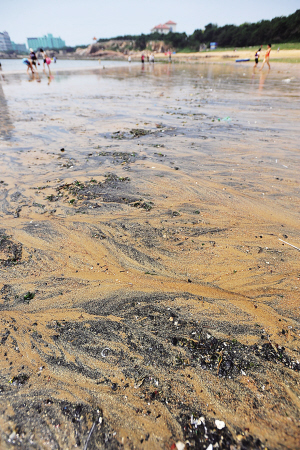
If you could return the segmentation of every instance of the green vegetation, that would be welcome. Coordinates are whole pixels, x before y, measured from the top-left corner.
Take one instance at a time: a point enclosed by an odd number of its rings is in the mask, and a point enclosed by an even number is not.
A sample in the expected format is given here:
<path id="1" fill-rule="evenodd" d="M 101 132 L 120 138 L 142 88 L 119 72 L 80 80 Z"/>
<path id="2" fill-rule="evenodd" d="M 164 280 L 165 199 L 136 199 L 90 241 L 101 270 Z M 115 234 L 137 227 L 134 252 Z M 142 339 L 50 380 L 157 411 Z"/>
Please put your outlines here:
<path id="1" fill-rule="evenodd" d="M 35 296 L 35 293 L 29 291 L 24 295 L 23 300 L 25 303 L 29 303 L 31 299 L 32 300 Z"/>
<path id="2" fill-rule="evenodd" d="M 239 26 L 233 25 L 227 25 L 220 27 L 211 23 L 205 26 L 204 30 L 196 29 L 193 34 L 189 36 L 185 33 L 170 33 L 163 35 L 156 33 L 119 36 L 112 39 L 118 40 L 131 41 L 127 44 L 138 50 L 142 50 L 146 49 L 151 41 L 164 41 L 167 48 L 175 49 L 183 52 L 199 51 L 200 45 L 206 44 L 208 47 L 210 42 L 217 42 L 219 47 L 224 48 L 228 48 L 256 46 L 269 43 L 274 44 L 280 44 L 280 49 L 293 48 L 300 48 L 300 9 L 288 16 L 277 17 L 271 20 L 265 20 L 255 23 L 245 23 Z M 106 42 L 111 39 L 99 39 L 98 42 Z"/>
<path id="3" fill-rule="evenodd" d="M 277 63 L 278 62 L 287 63 L 296 64 L 300 63 L 300 59 L 298 58 L 276 58 L 276 61 L 274 58 L 273 61 Z"/>
<path id="4" fill-rule="evenodd" d="M 226 25 L 222 27 L 211 24 L 207 25 L 203 33 L 204 42 L 212 41 L 217 42 L 219 46 L 224 47 L 228 46 L 239 47 L 259 44 L 264 43 L 275 43 L 298 42 L 300 41 L 300 10 L 298 10 L 294 13 L 287 17 L 277 17 L 271 20 L 265 20 L 255 23 L 245 23 L 239 26 L 231 25 Z"/>
<path id="5" fill-rule="evenodd" d="M 278 43 L 278 47 L 280 47 L 280 50 L 299 50 L 300 48 L 300 42 L 296 42 L 292 43 L 291 42 L 289 43 Z M 238 47 L 222 47 L 218 46 L 218 50 L 227 51 L 233 51 Z M 237 48 L 242 50 L 244 49 L 248 49 L 253 47 L 255 50 L 257 45 L 252 45 L 254 46 L 247 46 Z M 274 47 L 277 43 L 272 41 L 274 45 Z M 213 52 L 216 50 L 208 50 Z"/>
<path id="6" fill-rule="evenodd" d="M 280 43 L 280 49 L 283 50 L 291 50 L 300 49 L 300 42 L 296 42 L 294 43 Z"/>
<path id="7" fill-rule="evenodd" d="M 177 53 L 194 53 L 195 51 L 196 50 L 188 47 L 186 47 L 177 51 L 179 52 Z"/>

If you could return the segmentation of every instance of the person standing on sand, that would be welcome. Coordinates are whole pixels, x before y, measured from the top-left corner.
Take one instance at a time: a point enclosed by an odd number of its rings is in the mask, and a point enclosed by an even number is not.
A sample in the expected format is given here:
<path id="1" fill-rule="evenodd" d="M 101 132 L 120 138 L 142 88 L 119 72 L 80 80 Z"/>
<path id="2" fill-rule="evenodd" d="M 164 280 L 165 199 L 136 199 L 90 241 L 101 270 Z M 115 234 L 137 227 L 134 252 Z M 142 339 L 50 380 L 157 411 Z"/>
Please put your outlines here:
<path id="1" fill-rule="evenodd" d="M 259 59 L 260 53 L 262 49 L 261 45 L 260 48 L 256 51 L 255 56 L 255 60 L 254 69 L 257 68 Z"/>
<path id="2" fill-rule="evenodd" d="M 45 72 L 46 57 L 47 57 L 46 53 L 41 47 L 40 49 L 41 54 L 42 52 L 43 64 L 43 71 Z"/>
<path id="3" fill-rule="evenodd" d="M 45 51 L 41 48 L 40 51 L 42 53 L 43 61 L 43 69 L 45 73 L 45 65 L 46 63 L 48 68 L 49 74 L 50 75 L 51 75 L 50 66 L 49 68 L 51 61 L 51 60 L 47 55 Z"/>
<path id="4" fill-rule="evenodd" d="M 0 74 L 2 79 L 5 80 L 4 75 L 2 73 L 2 65 L 0 62 Z"/>
<path id="5" fill-rule="evenodd" d="M 145 58 L 144 54 L 142 52 L 141 59 L 142 64 L 144 64 Z"/>
<path id="6" fill-rule="evenodd" d="M 269 58 L 271 50 L 271 44 L 268 44 L 268 47 L 266 53 L 264 57 L 264 60 L 262 66 L 259 70 L 261 71 L 263 68 L 265 63 L 267 63 L 267 64 L 269 68 L 270 71 L 271 68 L 269 62 Z"/>
<path id="7" fill-rule="evenodd" d="M 36 73 L 37 71 L 37 61 L 39 65 L 38 59 L 35 52 L 34 52 L 32 48 L 30 48 L 30 58 L 33 66 L 34 66 Z"/>

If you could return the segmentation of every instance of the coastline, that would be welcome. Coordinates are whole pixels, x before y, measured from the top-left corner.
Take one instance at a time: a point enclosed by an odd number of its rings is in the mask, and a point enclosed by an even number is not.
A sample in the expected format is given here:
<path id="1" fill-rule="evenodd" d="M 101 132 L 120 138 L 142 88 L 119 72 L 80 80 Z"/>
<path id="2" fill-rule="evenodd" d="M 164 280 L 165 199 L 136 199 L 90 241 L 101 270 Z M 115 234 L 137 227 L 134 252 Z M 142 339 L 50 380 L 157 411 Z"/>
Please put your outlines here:
<path id="1" fill-rule="evenodd" d="M 67 67 L 61 67 L 59 62 L 50 66 L 53 75 L 65 75 L 85 73 L 103 74 L 107 72 L 123 70 L 140 68 L 141 64 L 139 58 L 133 58 L 130 64 L 125 60 L 120 61 L 112 60 L 101 60 L 101 65 L 97 66 Z M 155 66 L 161 66 L 170 67 L 179 65 L 190 66 L 205 66 L 210 65 L 234 67 L 238 69 L 240 67 L 253 71 L 253 61 L 241 62 L 237 63 L 231 59 L 222 60 L 217 56 L 215 59 L 203 57 L 189 57 L 174 55 L 171 65 L 168 60 L 169 59 L 163 57 L 156 59 Z M 275 70 L 279 70 L 283 73 L 288 70 L 293 70 L 294 67 L 297 67 L 297 62 L 290 62 L 290 58 L 283 60 L 278 58 L 276 61 L 269 60 L 272 66 L 272 62 L 276 62 Z M 19 70 L 2 70 L 2 76 L 10 78 L 22 79 L 29 78 L 25 70 L 17 69 Z M 146 62 L 143 66 L 148 69 L 154 66 L 150 63 Z M 108 66 L 104 64 L 111 62 L 124 64 Z M 47 71 L 45 75 L 40 67 L 38 74 L 41 76 L 48 75 Z M 96 61 L 92 59 L 71 60 L 74 61 Z M 259 68 L 261 65 L 262 61 L 260 61 L 256 72 L 259 73 Z M 65 60 L 59 60 L 63 62 Z M 65 61 L 70 61 L 69 59 Z"/>
<path id="2" fill-rule="evenodd" d="M 60 67 L 59 63 L 55 64 L 51 64 L 50 68 L 51 72 L 55 75 L 60 74 L 58 75 L 77 73 L 82 73 L 86 72 L 91 73 L 96 73 L 94 74 L 100 73 L 104 71 L 108 71 L 121 69 L 128 66 L 126 61 L 104 60 L 98 66 L 66 67 Z M 7 70 L 9 71 L 2 70 L 2 74 L 6 77 L 10 77 L 12 76 L 22 78 L 28 78 L 28 74 L 26 72 L 26 66 L 23 70 Z M 120 62 L 125 63 L 121 65 L 109 66 L 105 66 L 105 62 Z M 41 67 L 38 72 L 40 76 L 44 75 L 48 76 L 48 69 L 46 69 L 46 75 L 43 71 Z M 138 63 L 133 62 L 131 67 L 138 66 Z M 70 61 L 69 59 L 65 61 Z M 82 61 L 81 59 L 77 61 Z M 90 59 L 86 61 L 91 61 Z"/>
<path id="3" fill-rule="evenodd" d="M 201 52 L 189 52 L 191 53 L 178 52 L 172 55 L 173 62 L 220 62 L 225 63 L 232 62 L 236 59 L 246 59 L 250 58 L 250 63 L 255 61 L 254 60 L 255 47 L 251 49 L 237 49 L 236 51 L 220 50 Z M 279 62 L 300 63 L 300 49 L 283 49 L 278 52 L 274 45 L 274 47 L 271 52 L 270 63 L 274 62 Z M 98 55 L 96 56 L 86 56 L 82 57 L 78 55 L 74 56 L 72 54 L 60 56 L 58 56 L 58 60 L 75 60 L 82 61 L 86 60 L 89 61 L 101 59 L 101 61 L 127 61 L 128 55 L 121 57 L 119 53 L 114 57 L 110 56 L 110 57 Z M 155 53 L 155 60 L 161 62 L 168 62 L 168 57 L 163 53 Z M 148 54 L 150 51 L 145 50 L 144 52 L 135 52 L 131 54 L 132 61 L 140 61 L 141 55 L 143 53 Z M 262 63 L 263 59 L 264 49 L 259 62 Z M 8 57 L 2 57 L 3 60 L 12 59 Z M 25 56 L 18 56 L 17 59 L 21 59 Z"/>

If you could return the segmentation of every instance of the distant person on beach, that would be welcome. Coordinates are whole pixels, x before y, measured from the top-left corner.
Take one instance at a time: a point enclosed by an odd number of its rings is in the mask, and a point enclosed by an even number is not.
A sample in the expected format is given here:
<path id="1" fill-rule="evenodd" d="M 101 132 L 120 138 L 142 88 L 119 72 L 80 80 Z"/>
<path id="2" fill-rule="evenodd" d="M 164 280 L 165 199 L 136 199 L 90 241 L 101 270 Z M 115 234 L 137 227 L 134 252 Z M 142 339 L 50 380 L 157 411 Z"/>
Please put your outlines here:
<path id="1" fill-rule="evenodd" d="M 263 68 L 265 64 L 266 62 L 269 68 L 270 71 L 271 68 L 269 63 L 269 59 L 271 50 L 271 44 L 268 44 L 268 47 L 264 57 L 264 60 L 262 66 L 259 70 L 261 71 Z"/>
<path id="2" fill-rule="evenodd" d="M 46 63 L 48 68 L 49 74 L 50 76 L 51 74 L 50 67 L 49 67 L 51 63 L 51 59 L 47 56 L 46 52 L 41 48 L 40 51 L 42 53 L 43 61 L 43 69 L 45 73 L 45 65 Z"/>
<path id="3" fill-rule="evenodd" d="M 261 47 L 256 51 L 255 56 L 255 61 L 254 70 L 258 65 L 259 59 L 262 48 Z"/>
<path id="4" fill-rule="evenodd" d="M 154 56 L 152 52 L 149 59 L 150 63 L 154 63 Z"/>
<path id="5" fill-rule="evenodd" d="M 53 58 L 54 63 L 56 63 L 57 59 L 55 55 Z"/>
<path id="6" fill-rule="evenodd" d="M 2 73 L 2 65 L 0 62 L 0 74 L 2 79 L 5 80 L 4 75 Z"/>
<path id="7" fill-rule="evenodd" d="M 131 56 L 128 56 L 128 62 L 131 63 Z"/>
<path id="8" fill-rule="evenodd" d="M 39 65 L 38 59 L 35 52 L 34 52 L 32 48 L 30 48 L 30 57 L 32 64 L 37 72 L 37 62 Z"/>
<path id="9" fill-rule="evenodd" d="M 33 66 L 31 60 L 27 58 L 23 58 L 22 62 L 27 66 L 27 73 L 29 73 L 29 70 L 30 68 L 33 76 L 34 74 Z"/>
<path id="10" fill-rule="evenodd" d="M 145 57 L 143 53 L 141 56 L 141 61 L 143 65 L 145 61 Z"/>
<path id="11" fill-rule="evenodd" d="M 168 59 L 170 64 L 172 61 L 171 51 L 169 49 L 168 55 L 169 55 Z"/>

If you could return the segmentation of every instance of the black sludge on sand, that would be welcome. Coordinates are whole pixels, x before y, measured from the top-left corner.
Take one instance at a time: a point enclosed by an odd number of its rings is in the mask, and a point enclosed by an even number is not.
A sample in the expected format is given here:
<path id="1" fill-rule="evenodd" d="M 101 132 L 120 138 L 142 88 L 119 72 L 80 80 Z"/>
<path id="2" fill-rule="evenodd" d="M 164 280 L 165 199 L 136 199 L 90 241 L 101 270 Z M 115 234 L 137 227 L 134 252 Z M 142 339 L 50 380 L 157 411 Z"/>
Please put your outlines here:
<path id="1" fill-rule="evenodd" d="M 10 236 L 7 235 L 4 230 L 0 231 L 0 266 L 10 266 L 15 264 L 21 261 L 22 257 L 22 244 L 18 242 L 13 241 Z"/>
<path id="2" fill-rule="evenodd" d="M 103 413 L 100 407 L 96 405 L 92 407 L 84 403 L 73 403 L 55 399 L 49 391 L 49 397 L 43 396 L 38 391 L 36 395 L 29 398 L 24 397 L 18 401 L 17 396 L 11 398 L 11 402 L 13 413 L 10 420 L 14 428 L 10 435 L 1 438 L 6 441 L 7 448 L 20 448 L 27 450 L 45 448 L 45 445 L 53 449 L 68 448 L 108 449 L 110 450 L 124 448 L 114 437 L 113 431 L 103 417 Z M 35 400 L 38 395 L 39 400 Z"/>
<path id="3" fill-rule="evenodd" d="M 267 355 L 257 355 L 257 348 L 239 344 L 236 340 L 220 339 L 201 329 L 201 325 L 190 320 L 176 308 L 170 307 L 170 300 L 175 302 L 176 296 L 169 294 L 147 294 L 141 293 L 128 297 L 120 296 L 116 302 L 114 297 L 92 301 L 81 306 L 90 314 L 101 317 L 79 323 L 75 321 L 50 322 L 47 327 L 56 333 L 52 335 L 54 345 L 61 350 L 61 357 L 52 358 L 43 353 L 45 342 L 39 333 L 31 332 L 31 340 L 38 353 L 53 369 L 69 371 L 110 389 L 113 395 L 123 397 L 130 389 L 131 379 L 135 380 L 134 392 L 141 396 L 144 409 L 135 413 L 150 416 L 154 406 L 159 405 L 173 415 L 182 431 L 182 441 L 186 442 L 186 448 L 206 450 L 210 444 L 221 449 L 262 449 L 266 447 L 258 439 L 237 429 L 241 440 L 236 440 L 225 424 L 219 429 L 214 417 L 201 412 L 200 406 L 184 399 L 184 393 L 191 378 L 190 369 L 195 368 L 198 373 L 210 371 L 215 377 L 233 380 L 233 388 L 240 389 L 239 382 L 235 380 L 239 370 L 247 370 L 248 375 L 259 377 L 264 375 L 266 368 L 263 361 Z M 51 387 L 36 390 L 29 374 L 22 372 L 12 378 L 9 384 L 2 378 L 0 385 L 0 396 L 11 404 L 9 419 L 11 432 L 0 435 L 4 443 L 26 449 L 43 448 L 45 442 L 53 448 L 68 448 L 73 445 L 83 449 L 88 441 L 88 448 L 95 449 L 105 448 L 110 450 L 125 448 L 115 436 L 113 418 L 106 415 L 97 404 L 93 405 L 82 402 L 68 402 L 57 399 L 55 390 Z M 117 365 L 125 376 L 117 383 L 108 376 L 109 371 L 94 371 L 88 364 L 90 356 L 103 361 L 113 369 Z M 66 351 L 77 356 L 74 364 L 67 362 L 64 355 Z M 276 371 L 277 357 L 272 361 L 272 355 L 268 355 L 268 367 Z M 119 322 L 111 321 L 110 316 L 117 313 L 123 320 Z M 152 437 L 147 433 L 140 441 L 140 447 Z M 179 439 L 174 430 L 169 447 Z M 7 342 L 10 334 L 9 329 L 2 338 L 2 343 Z M 187 368 L 187 384 L 181 378 Z M 167 381 L 171 369 L 174 382 Z M 174 332 L 174 321 L 180 325 Z M 191 294 L 184 294 L 183 298 L 189 299 Z M 143 364 L 138 363 L 139 358 L 145 359 Z M 86 395 L 93 394 L 86 388 Z M 275 363 L 275 367 L 269 366 L 270 362 Z M 158 387 L 153 381 L 159 380 Z M 103 398 L 103 408 L 107 406 Z M 121 338 L 127 335 L 126 342 Z M 48 346 L 47 353 L 53 349 Z M 175 387 L 179 382 L 181 389 Z M 155 420 L 160 419 L 158 413 Z"/>
<path id="4" fill-rule="evenodd" d="M 0 241 L 0 354 L 0 448 L 100 449 L 206 449 L 250 450 L 297 448 L 299 428 L 299 328 L 297 298 L 297 259 L 293 248 L 278 242 L 278 237 L 298 246 L 297 197 L 298 184 L 295 98 L 300 90 L 296 70 L 292 68 L 288 84 L 282 71 L 250 75 L 224 64 L 159 65 L 151 73 L 148 67 L 110 72 L 57 75 L 51 86 L 51 96 L 45 116 L 40 86 L 32 82 L 29 89 L 37 94 L 28 97 L 28 82 L 1 84 L 8 100 L 5 115 L 13 104 L 16 126 L 9 142 L 0 130 L 2 173 L 0 183 L 1 236 Z M 104 96 L 90 94 L 99 90 L 100 81 Z M 290 120 L 279 120 L 279 111 Z M 163 92 L 149 88 L 153 83 Z"/>
<path id="5" fill-rule="evenodd" d="M 94 319 L 51 321 L 47 326 L 51 333 L 51 342 L 47 341 L 37 332 L 31 332 L 31 341 L 40 356 L 54 372 L 62 370 L 86 378 L 86 395 L 93 395 L 88 386 L 91 382 L 100 387 L 104 396 L 97 407 L 91 404 L 63 402 L 55 398 L 55 393 L 48 387 L 35 392 L 31 375 L 23 372 L 13 378 L 11 383 L 1 393 L 13 404 L 14 414 L 10 419 L 14 427 L 10 435 L 3 437 L 30 449 L 29 431 L 34 427 L 36 448 L 42 448 L 43 439 L 50 441 L 53 448 L 69 445 L 73 442 L 83 447 L 93 426 L 88 448 L 113 449 L 124 448 L 114 435 L 115 422 L 106 403 L 110 397 L 116 401 L 131 393 L 138 393 L 141 400 L 137 413 L 151 417 L 155 410 L 165 411 L 171 414 L 182 430 L 183 442 L 189 441 L 185 448 L 206 449 L 210 445 L 218 445 L 220 449 L 261 449 L 266 447 L 258 439 L 239 429 L 235 430 L 241 436 L 239 441 L 232 435 L 226 424 L 219 429 L 213 413 L 203 412 L 197 399 L 188 395 L 189 385 L 196 376 L 200 376 L 202 387 L 218 397 L 218 381 L 215 388 L 211 384 L 211 378 L 206 379 L 205 374 L 209 373 L 223 385 L 224 395 L 230 394 L 236 402 L 236 392 L 246 396 L 258 406 L 257 397 L 246 390 L 240 379 L 243 373 L 261 385 L 268 383 L 266 373 L 270 370 L 280 373 L 286 366 L 298 372 L 299 366 L 287 356 L 283 348 L 276 347 L 277 351 L 266 341 L 260 346 L 243 345 L 234 339 L 214 337 L 225 333 L 224 324 L 212 323 L 210 329 L 207 328 L 208 318 L 203 316 L 203 322 L 192 320 L 188 311 L 178 307 L 176 294 L 136 293 L 130 295 L 121 293 L 83 303 L 80 308 Z M 202 303 L 211 300 L 182 293 L 181 300 L 188 302 L 194 300 Z M 107 369 L 96 369 L 90 363 L 93 359 L 101 361 Z M 114 375 L 116 368 L 124 375 L 116 382 Z M 178 440 L 177 433 L 174 429 L 170 445 Z M 7 343 L 10 339 L 7 333 L 3 338 Z M 67 356 L 74 355 L 74 362 Z M 168 376 L 172 371 L 172 380 Z M 152 439 L 146 436 L 142 440 Z"/>

